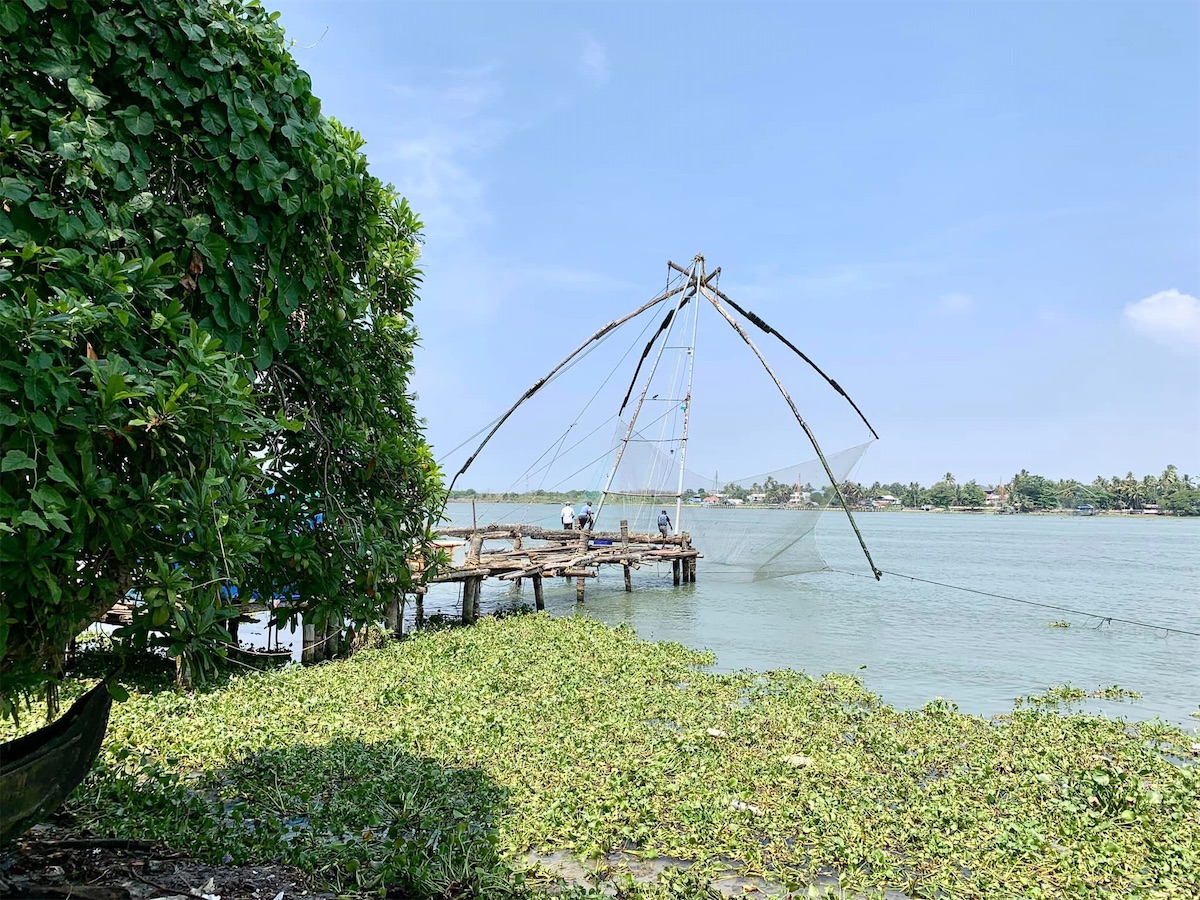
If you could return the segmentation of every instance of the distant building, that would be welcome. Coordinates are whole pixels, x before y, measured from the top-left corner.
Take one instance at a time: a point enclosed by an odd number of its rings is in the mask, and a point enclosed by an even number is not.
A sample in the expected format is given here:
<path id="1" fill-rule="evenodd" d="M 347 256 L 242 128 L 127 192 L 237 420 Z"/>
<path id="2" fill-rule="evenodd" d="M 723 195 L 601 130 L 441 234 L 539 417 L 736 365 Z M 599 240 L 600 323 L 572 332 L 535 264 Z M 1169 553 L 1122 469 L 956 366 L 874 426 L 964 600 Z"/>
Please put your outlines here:
<path id="1" fill-rule="evenodd" d="M 727 498 L 724 502 L 728 505 L 741 505 L 745 502 L 741 499 L 737 498 Z"/>
<path id="2" fill-rule="evenodd" d="M 709 504 L 713 505 L 721 503 L 722 497 L 716 494 L 707 496 L 703 500 L 703 504 Z"/>
<path id="3" fill-rule="evenodd" d="M 767 499 L 767 494 L 762 492 L 751 493 L 748 498 L 749 502 L 754 503 L 764 503 Z"/>
<path id="4" fill-rule="evenodd" d="M 885 494 L 884 495 L 874 498 L 874 503 L 877 507 L 896 506 L 901 505 L 901 501 L 893 495 Z"/>
<path id="5" fill-rule="evenodd" d="M 1004 487 L 1002 486 L 991 486 L 985 489 L 985 503 L 989 506 L 996 507 L 1004 505 L 1005 493 Z"/>

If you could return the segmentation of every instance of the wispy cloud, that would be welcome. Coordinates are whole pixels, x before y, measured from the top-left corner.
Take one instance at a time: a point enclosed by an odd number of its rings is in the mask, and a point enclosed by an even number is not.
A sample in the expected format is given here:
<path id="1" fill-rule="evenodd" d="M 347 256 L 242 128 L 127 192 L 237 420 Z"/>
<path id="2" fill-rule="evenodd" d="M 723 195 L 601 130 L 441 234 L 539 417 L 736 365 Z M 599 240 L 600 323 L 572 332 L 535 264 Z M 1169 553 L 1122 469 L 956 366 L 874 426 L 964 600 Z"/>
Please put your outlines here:
<path id="1" fill-rule="evenodd" d="M 804 300 L 836 300 L 844 302 L 882 291 L 893 290 L 914 280 L 940 271 L 944 266 L 920 260 L 907 259 L 903 260 L 876 260 L 829 265 L 800 274 L 783 274 L 773 268 L 754 269 L 747 278 L 737 277 L 723 282 L 722 286 L 748 303 L 759 303 L 765 306 Z"/>
<path id="2" fill-rule="evenodd" d="M 606 47 L 596 39 L 589 36 L 585 41 L 579 57 L 579 67 L 584 76 L 597 85 L 602 85 L 608 82 L 610 75 L 610 61 Z"/>
<path id="3" fill-rule="evenodd" d="M 1179 348 L 1200 349 L 1200 299 L 1173 289 L 1161 291 L 1125 306 L 1123 312 L 1124 320 L 1133 330 L 1162 344 Z"/>
<path id="4" fill-rule="evenodd" d="M 550 265 L 551 266 L 529 266 L 520 271 L 524 277 L 531 281 L 592 293 L 599 293 L 611 291 L 637 291 L 646 287 L 604 272 Z"/>
<path id="5" fill-rule="evenodd" d="M 476 166 L 479 159 L 502 142 L 514 128 L 495 111 L 501 92 L 496 65 L 485 65 L 470 69 L 424 73 L 418 82 L 390 85 L 394 99 L 393 116 L 398 132 L 385 156 L 391 158 L 396 186 L 406 196 L 430 229 L 445 238 L 460 237 L 489 218 L 485 200 L 485 186 Z"/>
<path id="6" fill-rule="evenodd" d="M 943 315 L 964 315 L 974 310 L 976 304 L 974 298 L 969 295 L 955 292 L 947 294 L 940 298 L 935 307 L 936 312 Z"/>

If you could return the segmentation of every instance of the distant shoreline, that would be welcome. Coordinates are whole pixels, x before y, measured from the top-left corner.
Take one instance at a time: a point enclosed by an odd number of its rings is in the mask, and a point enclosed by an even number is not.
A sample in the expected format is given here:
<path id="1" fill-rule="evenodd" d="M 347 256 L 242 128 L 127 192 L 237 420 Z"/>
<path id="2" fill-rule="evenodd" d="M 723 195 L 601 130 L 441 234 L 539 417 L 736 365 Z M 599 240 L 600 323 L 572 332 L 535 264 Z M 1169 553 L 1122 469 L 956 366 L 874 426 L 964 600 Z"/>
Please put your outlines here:
<path id="1" fill-rule="evenodd" d="M 1087 516 L 1078 515 L 1071 509 L 1045 510 L 1035 510 L 1017 513 L 1001 513 L 996 507 L 962 508 L 936 508 L 928 510 L 908 507 L 883 507 L 874 509 L 862 508 L 851 508 L 852 513 L 920 514 L 985 515 L 1010 515 L 1046 517 L 1114 517 L 1123 518 L 1134 517 L 1152 519 L 1185 519 L 1194 517 L 1161 512 L 1148 512 L 1140 510 L 1097 510 Z M 553 500 L 509 500 L 477 497 L 473 498 L 452 498 L 447 500 L 447 504 L 506 504 L 518 506 L 560 506 L 562 502 Z M 753 504 L 745 503 L 736 505 L 691 503 L 684 505 L 684 509 L 715 508 L 734 510 L 783 510 L 806 511 L 799 507 L 776 504 Z M 836 511 L 841 507 L 829 506 L 820 511 Z M 656 506 L 660 503 L 649 503 L 641 505 Z"/>

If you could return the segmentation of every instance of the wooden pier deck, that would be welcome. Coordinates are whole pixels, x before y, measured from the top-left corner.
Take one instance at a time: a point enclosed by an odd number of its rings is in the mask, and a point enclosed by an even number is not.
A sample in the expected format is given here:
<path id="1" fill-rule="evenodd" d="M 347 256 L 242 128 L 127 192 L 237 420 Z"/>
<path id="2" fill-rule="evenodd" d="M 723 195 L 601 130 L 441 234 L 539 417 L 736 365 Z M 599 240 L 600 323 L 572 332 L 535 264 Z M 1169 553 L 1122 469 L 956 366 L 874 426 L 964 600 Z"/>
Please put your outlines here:
<path id="1" fill-rule="evenodd" d="M 625 591 L 633 591 L 632 572 L 648 564 L 671 563 L 674 586 L 696 582 L 697 561 L 703 556 L 691 544 L 691 534 L 665 535 L 630 532 L 624 520 L 619 531 L 555 530 L 527 524 L 492 524 L 476 527 L 443 528 L 438 532 L 444 539 L 433 542 L 434 546 L 448 551 L 466 545 L 465 560 L 446 568 L 415 590 L 416 621 L 424 622 L 424 598 L 430 584 L 462 582 L 462 622 L 469 624 L 479 619 L 482 582 L 491 577 L 506 582 L 532 580 L 536 610 L 544 610 L 543 578 L 552 577 L 575 578 L 577 601 L 584 601 L 586 579 L 597 577 L 602 566 L 622 566 Z M 302 662 L 320 661 L 316 649 L 332 641 L 335 649 L 342 625 L 328 622 L 325 634 L 318 636 L 313 623 L 305 621 L 302 627 Z M 389 603 L 384 619 L 388 632 L 397 637 L 402 635 L 405 597 L 398 593 Z M 124 599 L 113 606 L 99 621 L 112 626 L 129 625 L 133 620 L 135 601 Z M 239 616 L 228 623 L 236 647 L 239 624 L 270 608 L 263 602 L 238 603 Z M 415 571 L 424 571 L 428 564 L 424 559 L 409 561 Z"/>
<path id="2" fill-rule="evenodd" d="M 620 531 L 556 530 L 526 524 L 493 524 L 475 527 L 444 528 L 438 533 L 447 537 L 464 539 L 467 543 L 466 560 L 431 579 L 431 583 L 463 582 L 462 620 L 468 624 L 478 617 L 480 592 L 483 581 L 490 577 L 505 581 L 519 581 L 528 577 L 533 583 L 536 610 L 544 610 L 543 579 L 547 577 L 575 578 L 577 601 L 584 601 L 586 579 L 597 576 L 601 566 L 620 565 L 623 569 L 625 591 L 632 591 L 632 572 L 645 564 L 671 562 L 674 585 L 696 582 L 696 561 L 703 556 L 691 544 L 690 534 L 663 535 L 630 532 L 626 522 L 622 520 Z M 484 545 L 499 541 L 506 542 L 507 546 L 492 549 Z"/>

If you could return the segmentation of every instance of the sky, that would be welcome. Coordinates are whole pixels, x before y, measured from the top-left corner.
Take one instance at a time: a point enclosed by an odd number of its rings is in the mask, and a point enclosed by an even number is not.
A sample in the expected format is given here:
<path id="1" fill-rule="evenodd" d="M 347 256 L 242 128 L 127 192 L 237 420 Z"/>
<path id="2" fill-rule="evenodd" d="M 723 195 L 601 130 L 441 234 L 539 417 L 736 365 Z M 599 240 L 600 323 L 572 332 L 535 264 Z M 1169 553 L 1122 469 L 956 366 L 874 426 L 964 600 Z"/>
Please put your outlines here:
<path id="1" fill-rule="evenodd" d="M 403 192 L 424 222 L 424 283 L 414 317 L 422 338 L 413 384 L 435 453 L 453 475 L 468 451 L 449 452 L 502 412 L 587 337 L 662 291 L 668 258 L 685 265 L 702 253 L 724 292 L 778 329 L 846 388 L 880 434 L 854 474 L 861 481 L 932 483 L 946 472 L 992 484 L 1023 468 L 1053 478 L 1159 473 L 1169 464 L 1200 475 L 1200 5 L 1192 2 L 793 3 L 465 3 L 274 0 L 299 63 L 310 75 L 324 111 L 364 134 L 371 171 Z M 699 321 L 688 467 L 733 479 L 811 459 L 813 452 L 769 378 L 710 307 Z M 599 429 L 582 447 L 603 454 L 644 337 L 640 318 L 514 416 L 457 485 L 497 491 L 530 487 L 529 466 L 572 429 Z M 869 437 L 854 412 L 769 336 L 753 333 L 826 449 L 840 451 Z M 592 487 L 603 474 L 568 469 L 534 481 L 543 487 Z"/>

